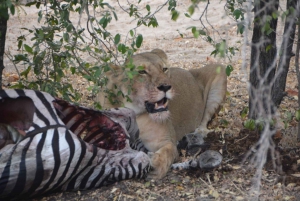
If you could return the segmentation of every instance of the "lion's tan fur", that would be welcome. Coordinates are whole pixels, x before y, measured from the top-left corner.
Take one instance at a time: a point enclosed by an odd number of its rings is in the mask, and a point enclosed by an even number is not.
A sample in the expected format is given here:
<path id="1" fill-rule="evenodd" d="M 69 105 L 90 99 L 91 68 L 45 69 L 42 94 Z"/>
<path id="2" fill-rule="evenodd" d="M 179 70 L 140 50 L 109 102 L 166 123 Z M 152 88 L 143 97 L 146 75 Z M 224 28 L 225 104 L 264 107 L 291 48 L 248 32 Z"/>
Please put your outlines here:
<path id="1" fill-rule="evenodd" d="M 143 66 L 147 73 L 135 76 L 132 85 L 132 92 L 129 96 L 132 102 L 125 102 L 124 105 L 134 110 L 137 115 L 137 121 L 140 131 L 140 137 L 147 149 L 151 152 L 150 155 L 154 171 L 150 172 L 149 177 L 159 179 L 165 176 L 171 164 L 174 162 L 178 155 L 176 145 L 177 141 L 181 139 L 186 134 L 194 131 L 207 133 L 207 124 L 224 100 L 226 92 L 227 80 L 224 66 L 217 64 L 208 65 L 202 68 L 187 70 L 179 68 L 169 68 L 168 72 L 164 73 L 163 69 L 167 67 L 167 56 L 162 50 L 156 49 L 151 52 L 142 53 L 132 56 L 134 66 Z M 170 99 L 168 106 L 170 111 L 157 112 L 148 114 L 145 108 L 145 101 L 153 103 L 162 99 L 164 97 Z M 124 77 L 123 72 L 117 70 L 116 72 L 108 74 L 109 80 L 107 87 L 112 90 L 114 84 L 121 88 L 125 95 L 128 91 L 128 86 L 121 81 Z M 104 107 L 116 107 L 116 105 L 111 105 L 105 98 L 102 92 L 98 99 Z M 157 88 L 161 86 L 172 86 L 168 91 L 164 92 Z"/>

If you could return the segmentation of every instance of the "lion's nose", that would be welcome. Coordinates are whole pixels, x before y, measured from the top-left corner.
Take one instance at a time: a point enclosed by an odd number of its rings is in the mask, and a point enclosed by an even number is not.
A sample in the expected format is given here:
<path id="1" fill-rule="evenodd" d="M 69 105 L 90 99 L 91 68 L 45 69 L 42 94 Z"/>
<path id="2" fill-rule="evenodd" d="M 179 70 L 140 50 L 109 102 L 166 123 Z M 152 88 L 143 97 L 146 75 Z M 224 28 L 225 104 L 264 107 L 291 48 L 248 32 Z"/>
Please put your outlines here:
<path id="1" fill-rule="evenodd" d="M 158 89 L 158 90 L 166 92 L 170 89 L 171 89 L 171 86 L 169 85 L 161 85 L 157 87 Z"/>

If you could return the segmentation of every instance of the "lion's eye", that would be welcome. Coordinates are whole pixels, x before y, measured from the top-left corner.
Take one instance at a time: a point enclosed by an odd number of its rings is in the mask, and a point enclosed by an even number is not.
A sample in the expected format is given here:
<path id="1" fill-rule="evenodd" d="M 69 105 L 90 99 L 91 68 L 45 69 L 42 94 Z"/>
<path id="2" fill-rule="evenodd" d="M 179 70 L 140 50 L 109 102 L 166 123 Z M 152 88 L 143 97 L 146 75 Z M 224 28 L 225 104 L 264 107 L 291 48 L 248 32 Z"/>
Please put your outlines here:
<path id="1" fill-rule="evenodd" d="M 163 68 L 163 70 L 162 68 L 163 72 L 167 72 L 168 70 L 168 68 Z"/>
<path id="2" fill-rule="evenodd" d="M 148 73 L 144 70 L 141 70 L 137 72 L 140 74 L 146 74 Z"/>

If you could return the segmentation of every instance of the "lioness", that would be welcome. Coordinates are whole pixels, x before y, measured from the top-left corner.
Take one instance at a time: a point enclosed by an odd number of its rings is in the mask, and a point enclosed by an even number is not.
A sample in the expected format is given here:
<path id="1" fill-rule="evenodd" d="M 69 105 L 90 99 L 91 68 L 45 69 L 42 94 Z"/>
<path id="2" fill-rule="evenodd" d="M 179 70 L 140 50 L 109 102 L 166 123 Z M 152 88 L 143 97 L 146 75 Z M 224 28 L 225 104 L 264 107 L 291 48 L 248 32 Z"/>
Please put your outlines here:
<path id="1" fill-rule="evenodd" d="M 144 68 L 133 79 L 133 83 L 131 83 L 132 91 L 128 94 L 128 84 L 124 84 L 125 72 L 119 67 L 115 67 L 114 71 L 108 73 L 108 78 L 107 89 L 115 91 L 117 85 L 124 94 L 129 96 L 132 102 L 128 102 L 119 97 L 119 102 L 124 102 L 125 107 L 133 109 L 137 116 L 137 121 L 140 131 L 140 137 L 145 146 L 150 152 L 151 162 L 154 170 L 149 173 L 148 177 L 154 179 L 160 179 L 165 176 L 170 166 L 178 156 L 178 152 L 176 146 L 177 141 L 181 139 L 186 134 L 195 131 L 201 133 L 207 133 L 207 124 L 218 109 L 222 103 L 225 97 L 227 86 L 227 78 L 224 66 L 217 64 L 213 64 L 197 69 L 186 70 L 179 68 L 168 68 L 168 61 L 166 53 L 159 49 L 155 49 L 150 52 L 137 54 L 132 57 L 132 62 L 136 67 L 141 66 Z M 104 93 L 100 93 L 97 100 L 105 107 L 117 107 L 109 102 Z"/>

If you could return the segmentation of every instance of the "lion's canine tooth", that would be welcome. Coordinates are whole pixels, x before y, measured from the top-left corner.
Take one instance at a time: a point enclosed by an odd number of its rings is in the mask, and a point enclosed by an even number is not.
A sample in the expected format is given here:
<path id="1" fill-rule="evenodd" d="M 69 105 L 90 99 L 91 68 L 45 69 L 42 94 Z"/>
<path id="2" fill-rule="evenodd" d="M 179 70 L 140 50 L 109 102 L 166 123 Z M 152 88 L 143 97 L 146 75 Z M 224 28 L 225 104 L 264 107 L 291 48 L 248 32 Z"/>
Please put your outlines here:
<path id="1" fill-rule="evenodd" d="M 158 107 L 158 103 L 156 101 L 155 105 L 155 109 L 159 108 Z"/>
<path id="2" fill-rule="evenodd" d="M 166 108 L 168 104 L 168 99 L 164 105 L 163 104 L 164 108 Z"/>

